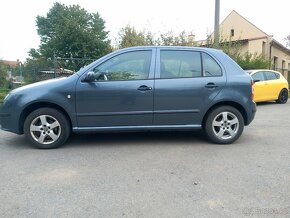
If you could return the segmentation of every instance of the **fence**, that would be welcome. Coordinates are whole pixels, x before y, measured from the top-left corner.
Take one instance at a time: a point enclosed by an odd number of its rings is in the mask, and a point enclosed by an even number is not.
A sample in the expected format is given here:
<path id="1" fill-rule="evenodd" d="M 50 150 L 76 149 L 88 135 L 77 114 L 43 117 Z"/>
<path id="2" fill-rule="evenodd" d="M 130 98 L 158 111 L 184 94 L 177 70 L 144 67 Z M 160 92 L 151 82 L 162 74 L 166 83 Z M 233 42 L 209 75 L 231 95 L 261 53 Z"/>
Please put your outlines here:
<path id="1" fill-rule="evenodd" d="M 25 84 L 30 83 L 32 83 L 44 80 L 61 77 L 65 77 L 69 76 L 73 74 L 82 67 L 95 60 L 96 59 L 82 58 L 57 58 L 55 57 L 53 61 L 49 60 L 45 63 L 40 66 L 31 65 L 25 69 L 24 78 Z M 47 66 L 45 67 L 42 66 Z"/>

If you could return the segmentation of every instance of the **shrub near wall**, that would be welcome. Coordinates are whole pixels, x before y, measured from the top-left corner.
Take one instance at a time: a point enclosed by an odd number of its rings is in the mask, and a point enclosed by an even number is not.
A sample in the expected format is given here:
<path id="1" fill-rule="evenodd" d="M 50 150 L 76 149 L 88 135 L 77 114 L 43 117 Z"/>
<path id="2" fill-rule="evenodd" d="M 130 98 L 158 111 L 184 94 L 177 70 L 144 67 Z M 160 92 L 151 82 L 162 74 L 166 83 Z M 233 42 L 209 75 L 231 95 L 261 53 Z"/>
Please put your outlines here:
<path id="1" fill-rule="evenodd" d="M 236 57 L 236 61 L 244 70 L 253 69 L 268 69 L 270 65 L 270 61 L 265 58 L 261 55 L 252 54 L 248 53 L 247 53 L 243 55 L 238 55 L 240 56 Z"/>

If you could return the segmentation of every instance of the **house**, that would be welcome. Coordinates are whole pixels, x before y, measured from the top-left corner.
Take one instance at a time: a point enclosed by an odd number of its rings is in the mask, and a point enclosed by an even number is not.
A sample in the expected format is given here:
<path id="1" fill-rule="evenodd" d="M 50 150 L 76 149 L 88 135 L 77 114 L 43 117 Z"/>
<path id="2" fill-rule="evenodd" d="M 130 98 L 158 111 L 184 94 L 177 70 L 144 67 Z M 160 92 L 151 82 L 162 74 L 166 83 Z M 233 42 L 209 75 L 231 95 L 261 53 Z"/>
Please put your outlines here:
<path id="1" fill-rule="evenodd" d="M 225 40 L 238 41 L 241 45 L 241 53 L 245 53 L 247 52 L 253 54 L 262 55 L 266 58 L 271 62 L 269 69 L 280 71 L 284 76 L 286 78 L 290 81 L 290 50 L 280 43 L 274 39 L 272 35 L 269 35 L 260 29 L 238 13 L 234 10 L 220 23 L 220 40 Z M 213 41 L 214 33 L 209 36 L 210 41 Z M 201 45 L 205 44 L 207 40 L 202 40 L 204 41 L 200 41 Z"/>
<path id="2" fill-rule="evenodd" d="M 12 78 L 12 72 L 19 67 L 19 63 L 20 63 L 17 59 L 17 61 L 6 60 L 2 60 L 2 63 L 7 66 L 7 78 L 8 80 Z"/>

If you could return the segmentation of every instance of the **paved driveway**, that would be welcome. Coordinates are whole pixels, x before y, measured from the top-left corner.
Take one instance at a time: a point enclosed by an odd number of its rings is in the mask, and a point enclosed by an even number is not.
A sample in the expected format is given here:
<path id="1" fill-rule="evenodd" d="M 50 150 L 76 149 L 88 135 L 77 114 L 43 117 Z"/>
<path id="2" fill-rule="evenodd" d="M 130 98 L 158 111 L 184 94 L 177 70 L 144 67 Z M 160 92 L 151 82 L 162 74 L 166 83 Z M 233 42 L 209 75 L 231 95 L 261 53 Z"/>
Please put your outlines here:
<path id="1" fill-rule="evenodd" d="M 290 103 L 279 105 L 272 103 L 258 105 L 257 116 L 251 126 L 247 127 L 239 141 L 231 145 L 218 145 L 209 143 L 199 132 L 180 132 L 108 134 L 77 135 L 72 137 L 63 148 L 52 150 L 39 150 L 31 148 L 23 137 L 0 131 L 0 217 L 156 217 L 243 217 L 248 216 L 271 217 L 290 217 Z"/>

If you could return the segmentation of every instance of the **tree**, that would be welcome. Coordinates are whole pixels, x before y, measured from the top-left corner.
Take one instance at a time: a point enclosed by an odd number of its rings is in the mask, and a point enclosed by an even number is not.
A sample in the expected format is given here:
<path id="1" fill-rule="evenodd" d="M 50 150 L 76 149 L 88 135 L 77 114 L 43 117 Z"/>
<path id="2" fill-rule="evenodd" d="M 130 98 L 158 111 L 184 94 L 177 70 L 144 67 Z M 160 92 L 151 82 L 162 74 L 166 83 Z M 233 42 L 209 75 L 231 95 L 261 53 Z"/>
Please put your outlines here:
<path id="1" fill-rule="evenodd" d="M 196 45 L 196 44 L 191 36 L 184 31 L 177 35 L 174 35 L 173 31 L 169 31 L 165 33 L 161 33 L 159 36 L 155 37 L 154 36 L 149 30 L 138 31 L 133 27 L 129 25 L 125 26 L 127 27 L 121 29 L 119 32 L 119 41 L 118 48 L 122 48 L 134 46 L 151 45 L 177 46 L 192 46 Z"/>
<path id="2" fill-rule="evenodd" d="M 128 47 L 137 46 L 154 45 L 155 44 L 153 36 L 149 31 L 145 32 L 146 31 L 140 32 L 138 32 L 135 28 L 130 26 L 130 25 L 125 26 L 127 27 L 122 28 L 119 32 L 119 36 L 120 40 L 119 43 L 118 48 L 124 48 Z"/>
<path id="3" fill-rule="evenodd" d="M 262 55 L 253 54 L 249 53 L 245 53 L 245 54 L 238 56 L 236 60 L 239 65 L 245 70 L 252 69 L 266 69 L 269 67 L 270 63 L 270 61 L 262 56 Z"/>
<path id="4" fill-rule="evenodd" d="M 290 35 L 289 35 L 285 38 L 286 42 L 286 46 L 289 47 L 290 47 Z"/>
<path id="5" fill-rule="evenodd" d="M 111 51 L 110 45 L 110 41 L 108 38 L 108 33 L 105 29 L 105 22 L 98 13 L 89 13 L 78 5 L 66 6 L 64 4 L 54 3 L 53 7 L 49 11 L 46 16 L 37 16 L 36 20 L 37 30 L 41 40 L 41 43 L 38 50 L 32 49 L 29 51 L 30 59 L 34 60 L 45 59 L 43 60 L 52 59 L 55 57 L 68 58 L 85 58 L 96 59 L 106 54 Z M 75 70 L 78 68 L 76 61 L 71 59 L 62 63 L 64 67 Z"/>
<path id="6" fill-rule="evenodd" d="M 267 69 L 270 65 L 270 61 L 262 55 L 254 54 L 248 52 L 244 53 L 240 50 L 242 50 L 242 46 L 241 41 L 238 40 L 234 41 L 230 38 L 231 39 L 220 39 L 220 41 L 218 44 L 214 43 L 212 39 L 208 36 L 206 44 L 206 47 L 209 47 L 223 50 L 223 51 L 239 64 L 244 70 L 253 69 Z"/>
<path id="7" fill-rule="evenodd" d="M 1 59 L 0 61 L 0 88 L 2 88 L 8 86 L 8 82 L 6 78 L 7 78 L 8 75 L 7 74 L 9 68 L 8 67 Z"/>
<path id="8" fill-rule="evenodd" d="M 158 40 L 160 45 L 169 46 L 195 46 L 196 44 L 196 43 L 193 38 L 190 37 L 190 34 L 188 34 L 184 31 L 183 31 L 178 35 L 173 35 L 175 34 L 171 31 L 168 31 L 168 32 L 161 34 L 160 35 L 159 40 Z"/>

